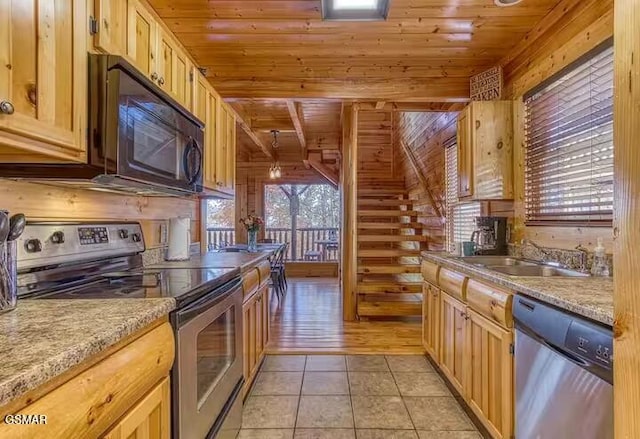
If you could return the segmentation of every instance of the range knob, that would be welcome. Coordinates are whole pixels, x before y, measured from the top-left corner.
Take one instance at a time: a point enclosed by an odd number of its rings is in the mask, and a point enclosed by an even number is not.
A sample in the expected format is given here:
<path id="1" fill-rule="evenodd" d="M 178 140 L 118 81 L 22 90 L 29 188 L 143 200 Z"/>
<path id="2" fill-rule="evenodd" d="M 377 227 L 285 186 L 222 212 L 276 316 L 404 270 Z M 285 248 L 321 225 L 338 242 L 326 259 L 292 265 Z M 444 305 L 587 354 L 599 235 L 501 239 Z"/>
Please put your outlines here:
<path id="1" fill-rule="evenodd" d="M 41 252 L 42 250 L 42 244 L 40 240 L 38 239 L 29 239 L 25 241 L 25 249 L 28 253 L 32 253 Z"/>
<path id="2" fill-rule="evenodd" d="M 142 239 L 140 234 L 138 233 L 134 233 L 133 232 L 132 237 L 133 242 L 140 242 L 141 240 Z"/>
<path id="3" fill-rule="evenodd" d="M 120 229 L 118 232 L 120 238 L 122 239 L 126 239 L 129 237 L 129 233 L 128 230 L 124 229 Z"/>
<path id="4" fill-rule="evenodd" d="M 64 232 L 60 231 L 57 231 L 52 234 L 51 238 L 50 238 L 52 243 L 57 244 L 61 244 L 65 242 L 65 237 Z"/>

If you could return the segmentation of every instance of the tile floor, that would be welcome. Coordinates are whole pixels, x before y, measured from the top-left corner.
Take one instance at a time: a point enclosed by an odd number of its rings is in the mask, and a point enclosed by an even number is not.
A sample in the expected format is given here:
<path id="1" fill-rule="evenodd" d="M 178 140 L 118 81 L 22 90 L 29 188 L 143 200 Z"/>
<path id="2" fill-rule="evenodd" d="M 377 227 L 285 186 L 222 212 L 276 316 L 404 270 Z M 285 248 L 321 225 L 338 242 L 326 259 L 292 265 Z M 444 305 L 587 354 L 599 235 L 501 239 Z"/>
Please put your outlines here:
<path id="1" fill-rule="evenodd" d="M 331 355 L 282 355 L 267 357 L 245 403 L 242 428 L 238 439 L 456 439 L 482 439 L 473 424 L 453 397 L 440 377 L 423 356 Z"/>

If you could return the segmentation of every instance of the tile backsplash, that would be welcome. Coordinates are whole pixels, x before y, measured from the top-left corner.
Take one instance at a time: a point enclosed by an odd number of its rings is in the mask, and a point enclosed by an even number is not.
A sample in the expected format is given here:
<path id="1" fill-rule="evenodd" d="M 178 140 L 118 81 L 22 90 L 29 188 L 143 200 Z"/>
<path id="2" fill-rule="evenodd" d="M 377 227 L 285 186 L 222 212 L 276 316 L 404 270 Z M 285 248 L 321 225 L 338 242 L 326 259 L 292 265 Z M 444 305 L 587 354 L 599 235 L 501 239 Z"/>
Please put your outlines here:
<path id="1" fill-rule="evenodd" d="M 582 252 L 575 250 L 551 248 L 543 248 L 551 255 L 546 257 L 547 259 L 553 261 L 561 263 L 572 269 L 578 270 L 582 269 Z M 541 251 L 531 245 L 509 244 L 509 255 L 511 256 L 535 260 L 543 260 L 545 256 Z M 586 270 L 590 271 L 594 260 L 594 253 L 590 251 L 587 256 L 586 265 Z M 610 273 L 613 273 L 613 254 L 607 254 Z"/>

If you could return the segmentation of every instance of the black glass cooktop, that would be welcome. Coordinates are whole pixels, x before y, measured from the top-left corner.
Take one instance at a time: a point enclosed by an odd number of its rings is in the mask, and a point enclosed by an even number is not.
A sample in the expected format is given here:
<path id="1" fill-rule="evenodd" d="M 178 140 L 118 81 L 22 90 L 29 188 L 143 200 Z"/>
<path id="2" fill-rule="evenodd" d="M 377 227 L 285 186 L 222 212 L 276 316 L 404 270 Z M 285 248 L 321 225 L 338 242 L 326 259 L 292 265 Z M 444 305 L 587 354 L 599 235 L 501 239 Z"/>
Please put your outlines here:
<path id="1" fill-rule="evenodd" d="M 214 268 L 210 269 L 148 269 L 106 273 L 87 283 L 73 288 L 50 293 L 43 293 L 31 298 L 44 299 L 98 299 L 121 298 L 156 298 L 171 297 L 176 299 L 179 307 L 186 303 L 194 300 L 239 276 L 239 269 L 227 268 Z"/>

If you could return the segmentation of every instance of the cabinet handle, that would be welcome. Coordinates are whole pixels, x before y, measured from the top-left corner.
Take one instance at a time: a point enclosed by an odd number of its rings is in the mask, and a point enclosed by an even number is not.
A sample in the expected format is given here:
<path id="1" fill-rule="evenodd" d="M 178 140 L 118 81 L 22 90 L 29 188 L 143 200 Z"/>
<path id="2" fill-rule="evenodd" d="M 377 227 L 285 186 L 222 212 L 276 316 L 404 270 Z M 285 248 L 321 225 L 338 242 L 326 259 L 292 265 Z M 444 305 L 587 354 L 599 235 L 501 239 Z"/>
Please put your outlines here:
<path id="1" fill-rule="evenodd" d="M 14 113 L 15 109 L 13 105 L 10 101 L 1 101 L 0 104 L 0 113 L 10 115 Z"/>
<path id="2" fill-rule="evenodd" d="M 156 72 L 153 72 L 150 77 L 153 81 L 156 81 L 158 78 L 158 76 Z"/>
<path id="3" fill-rule="evenodd" d="M 37 106 L 37 87 L 35 83 L 29 84 L 27 92 L 27 96 L 30 102 L 33 106 Z"/>
<path id="4" fill-rule="evenodd" d="M 476 130 L 477 129 L 479 129 L 481 125 L 481 124 L 480 120 L 476 120 L 475 123 Z"/>
<path id="5" fill-rule="evenodd" d="M 162 86 L 163 84 L 164 86 L 165 81 L 163 77 L 160 77 L 158 80 L 158 84 Z"/>

